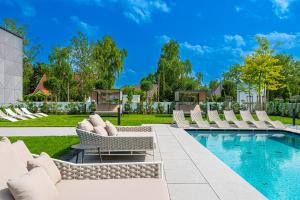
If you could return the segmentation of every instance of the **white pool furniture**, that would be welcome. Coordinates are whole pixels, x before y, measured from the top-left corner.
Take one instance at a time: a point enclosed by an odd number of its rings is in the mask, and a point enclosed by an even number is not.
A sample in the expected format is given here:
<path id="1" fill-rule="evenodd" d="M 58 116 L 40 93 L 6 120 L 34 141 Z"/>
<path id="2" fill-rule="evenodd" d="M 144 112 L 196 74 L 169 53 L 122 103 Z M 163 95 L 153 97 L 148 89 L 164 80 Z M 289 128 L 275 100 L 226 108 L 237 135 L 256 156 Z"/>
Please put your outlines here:
<path id="1" fill-rule="evenodd" d="M 234 123 L 238 128 L 246 129 L 251 128 L 247 122 L 238 120 L 236 117 L 236 116 L 233 111 L 234 110 L 230 110 L 228 111 L 224 110 L 224 114 L 226 121 Z"/>
<path id="2" fill-rule="evenodd" d="M 262 129 L 267 129 L 269 128 L 266 123 L 262 121 L 258 121 L 254 120 L 254 119 L 249 110 L 243 111 L 241 109 L 240 114 L 242 118 L 244 122 L 245 121 L 252 124 L 257 128 Z"/>
<path id="3" fill-rule="evenodd" d="M 170 200 L 167 184 L 164 178 L 162 164 L 161 162 L 104 163 L 88 164 L 76 164 L 51 158 L 42 154 L 40 156 L 32 155 L 24 143 L 21 141 L 11 144 L 6 137 L 5 141 L 0 141 L 0 157 L 1 161 L 0 170 L 0 200 L 14 200 L 11 191 L 15 194 L 22 192 L 23 195 L 30 193 L 33 199 L 84 200 L 104 199 L 115 200 L 125 199 L 136 200 Z M 42 176 L 28 177 L 37 170 L 43 171 Z M 21 189 L 18 190 L 12 187 L 8 187 L 6 183 L 15 183 L 19 183 L 14 186 Z M 19 182 L 24 178 L 25 173 L 28 181 Z M 32 183 L 35 187 L 31 187 L 28 183 Z M 44 182 L 39 180 L 47 180 Z M 53 196 L 57 198 L 50 198 Z"/>
<path id="4" fill-rule="evenodd" d="M 39 112 L 40 113 L 32 113 L 26 108 L 21 108 L 22 111 L 27 114 L 33 115 L 37 117 L 44 117 L 49 116 L 47 114 Z"/>
<path id="5" fill-rule="evenodd" d="M 3 119 L 13 122 L 19 121 L 18 120 L 12 117 L 8 116 L 5 114 L 0 110 L 0 119 Z"/>
<path id="6" fill-rule="evenodd" d="M 14 108 L 15 111 L 18 115 L 33 119 L 37 118 L 36 117 L 32 115 L 28 114 L 27 114 L 23 112 L 18 108 Z"/>
<path id="7" fill-rule="evenodd" d="M 173 110 L 173 123 L 175 123 L 176 124 L 178 128 L 188 128 L 190 127 L 190 123 L 185 119 L 183 110 Z"/>
<path id="8" fill-rule="evenodd" d="M 207 113 L 209 120 L 210 121 L 216 123 L 216 125 L 220 128 L 232 128 L 228 122 L 226 121 L 221 120 L 217 111 L 215 110 L 208 110 Z"/>
<path id="9" fill-rule="evenodd" d="M 26 120 L 29 119 L 25 117 L 17 114 L 12 111 L 12 110 L 8 108 L 4 110 L 6 111 L 5 112 L 10 116 L 14 118 L 24 120 Z"/>
<path id="10" fill-rule="evenodd" d="M 203 120 L 203 118 L 200 110 L 191 110 L 190 113 L 192 122 L 196 123 L 197 127 L 200 128 L 210 128 L 210 123 L 209 125 L 208 121 Z"/>
<path id="11" fill-rule="evenodd" d="M 259 121 L 262 121 L 267 123 L 273 126 L 274 128 L 279 129 L 285 129 L 286 127 L 282 122 L 278 121 L 272 121 L 269 117 L 265 111 L 256 111 L 257 119 L 258 117 Z"/>

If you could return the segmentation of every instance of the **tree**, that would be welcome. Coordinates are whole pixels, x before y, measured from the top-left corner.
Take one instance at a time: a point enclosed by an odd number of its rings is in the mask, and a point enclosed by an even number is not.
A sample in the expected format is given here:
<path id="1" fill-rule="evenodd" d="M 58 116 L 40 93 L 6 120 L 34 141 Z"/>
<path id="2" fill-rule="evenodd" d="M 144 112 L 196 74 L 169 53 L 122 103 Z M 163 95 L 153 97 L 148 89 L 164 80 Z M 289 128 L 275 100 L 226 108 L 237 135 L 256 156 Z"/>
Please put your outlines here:
<path id="1" fill-rule="evenodd" d="M 58 95 L 60 94 L 61 86 L 61 80 L 58 79 L 54 77 L 51 77 L 51 78 L 45 81 L 44 83 L 44 87 L 51 92 L 51 95 L 55 97 L 56 101 L 58 101 Z"/>
<path id="2" fill-rule="evenodd" d="M 58 100 L 65 100 L 70 101 L 70 87 L 72 83 L 73 74 L 70 62 L 70 49 L 66 47 L 60 48 L 56 47 L 58 48 L 54 48 L 52 52 L 49 56 L 50 66 L 51 70 L 49 75 L 47 76 L 50 77 L 54 77 L 58 80 L 59 80 L 60 85 L 60 89 L 58 94 Z"/>
<path id="3" fill-rule="evenodd" d="M 172 101 L 174 98 L 174 92 L 181 89 L 182 90 L 186 89 L 186 83 L 188 83 L 187 78 L 191 78 L 192 66 L 189 60 L 184 60 L 184 61 L 180 59 L 179 50 L 179 45 L 175 40 L 171 40 L 162 47 L 162 51 L 159 60 L 158 65 L 157 72 L 156 72 L 159 78 L 159 83 L 160 99 Z"/>
<path id="4" fill-rule="evenodd" d="M 141 81 L 140 86 L 142 90 L 147 92 L 150 91 L 153 85 L 151 81 L 146 79 L 145 79 Z"/>
<path id="5" fill-rule="evenodd" d="M 200 88 L 202 86 L 203 78 L 203 74 L 201 72 L 197 72 L 196 75 L 196 79 L 199 85 Z"/>
<path id="6" fill-rule="evenodd" d="M 222 87 L 221 96 L 225 98 L 227 96 L 233 97 L 231 98 L 234 100 L 236 100 L 237 92 L 237 88 L 235 82 L 230 80 L 226 80 L 222 81 Z"/>
<path id="7" fill-rule="evenodd" d="M 100 89 L 109 89 L 113 88 L 116 80 L 120 73 L 122 73 L 124 60 L 127 55 L 127 53 L 125 49 L 119 49 L 116 44 L 110 36 L 105 36 L 102 40 L 98 40 L 93 47 L 92 52 L 93 65 L 95 66 L 96 74 L 97 77 L 96 82 L 96 87 Z"/>
<path id="8" fill-rule="evenodd" d="M 96 76 L 94 68 L 92 64 L 92 56 L 91 58 L 92 50 L 92 46 L 89 42 L 87 38 L 83 33 L 79 32 L 78 31 L 77 36 L 76 36 L 71 39 L 70 56 L 70 60 L 72 67 L 75 71 L 76 75 L 80 76 L 79 77 L 78 83 L 79 87 L 77 89 L 79 96 L 82 96 L 82 99 L 86 99 L 91 93 L 94 87 L 96 80 Z"/>
<path id="9" fill-rule="evenodd" d="M 211 80 L 209 83 L 209 88 L 211 91 L 216 89 L 219 84 L 218 80 Z"/>
<path id="10" fill-rule="evenodd" d="M 277 90 L 285 86 L 281 81 L 283 80 L 283 76 L 281 72 L 282 66 L 278 64 L 278 59 L 273 56 L 274 49 L 270 48 L 267 38 L 258 36 L 256 37 L 259 47 L 255 49 L 253 53 L 247 56 L 244 60 L 245 66 L 240 68 L 241 72 L 241 80 L 249 84 L 254 86 L 259 97 L 258 100 L 259 109 L 263 108 L 262 107 L 262 95 L 263 91 L 268 90 Z"/>
<path id="11" fill-rule="evenodd" d="M 22 25 L 18 25 L 17 21 L 12 19 L 6 18 L 3 19 L 3 24 L 2 24 L 4 28 L 19 35 L 23 37 L 23 94 L 25 95 L 31 93 L 32 91 L 30 80 L 32 75 L 33 75 L 33 64 L 39 51 L 40 47 L 40 45 L 32 45 L 27 34 L 27 30 L 26 26 Z"/>

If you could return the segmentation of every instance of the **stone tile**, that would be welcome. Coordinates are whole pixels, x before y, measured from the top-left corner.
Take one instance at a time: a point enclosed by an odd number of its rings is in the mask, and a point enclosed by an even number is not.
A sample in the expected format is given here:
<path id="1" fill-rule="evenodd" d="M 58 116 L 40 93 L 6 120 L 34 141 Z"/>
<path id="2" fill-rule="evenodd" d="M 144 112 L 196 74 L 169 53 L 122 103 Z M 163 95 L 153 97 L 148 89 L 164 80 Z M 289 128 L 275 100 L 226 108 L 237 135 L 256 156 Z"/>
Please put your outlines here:
<path id="1" fill-rule="evenodd" d="M 190 166 L 189 168 L 185 169 L 186 168 L 168 169 L 164 168 L 166 179 L 169 184 L 178 183 L 184 183 L 188 184 L 195 183 L 207 183 L 207 182 L 204 178 L 199 172 L 196 167 L 194 167 Z"/>
<path id="2" fill-rule="evenodd" d="M 199 200 L 203 199 L 204 200 L 217 200 L 219 199 L 212 189 L 208 184 L 168 184 L 170 195 L 171 200 Z"/>

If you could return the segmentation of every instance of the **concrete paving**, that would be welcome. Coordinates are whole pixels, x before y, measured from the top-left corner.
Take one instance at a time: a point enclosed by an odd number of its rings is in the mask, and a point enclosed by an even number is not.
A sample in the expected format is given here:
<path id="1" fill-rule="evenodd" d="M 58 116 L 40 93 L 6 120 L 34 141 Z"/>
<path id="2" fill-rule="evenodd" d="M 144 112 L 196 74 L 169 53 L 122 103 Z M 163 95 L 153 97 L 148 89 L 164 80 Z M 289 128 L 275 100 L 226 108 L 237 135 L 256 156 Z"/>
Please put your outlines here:
<path id="1" fill-rule="evenodd" d="M 0 127 L 0 136 L 57 136 L 72 135 L 76 135 L 76 133 L 75 128 L 71 127 Z"/>

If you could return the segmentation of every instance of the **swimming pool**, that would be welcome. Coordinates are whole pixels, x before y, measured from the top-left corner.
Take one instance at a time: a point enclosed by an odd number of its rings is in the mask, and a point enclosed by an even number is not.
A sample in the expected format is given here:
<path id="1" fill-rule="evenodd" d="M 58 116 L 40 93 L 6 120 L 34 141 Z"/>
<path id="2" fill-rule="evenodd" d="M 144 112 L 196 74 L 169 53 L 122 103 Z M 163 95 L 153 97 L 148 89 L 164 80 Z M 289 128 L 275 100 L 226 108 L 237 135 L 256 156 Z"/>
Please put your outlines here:
<path id="1" fill-rule="evenodd" d="M 220 159 L 263 194 L 270 199 L 284 199 L 293 200 L 300 199 L 300 136 L 288 132 L 272 131 L 204 131 L 186 130 L 191 135 L 200 143 L 213 153 Z"/>

